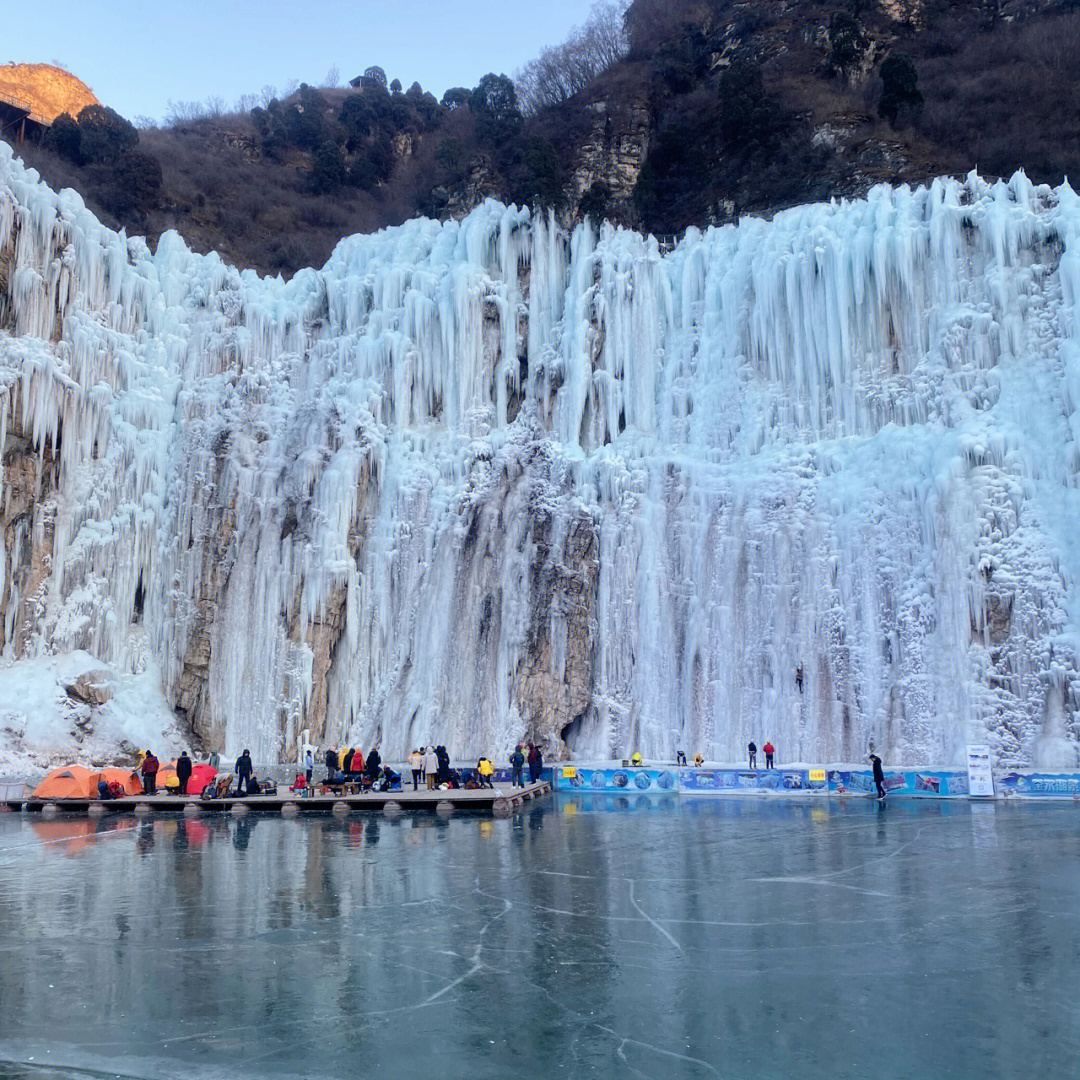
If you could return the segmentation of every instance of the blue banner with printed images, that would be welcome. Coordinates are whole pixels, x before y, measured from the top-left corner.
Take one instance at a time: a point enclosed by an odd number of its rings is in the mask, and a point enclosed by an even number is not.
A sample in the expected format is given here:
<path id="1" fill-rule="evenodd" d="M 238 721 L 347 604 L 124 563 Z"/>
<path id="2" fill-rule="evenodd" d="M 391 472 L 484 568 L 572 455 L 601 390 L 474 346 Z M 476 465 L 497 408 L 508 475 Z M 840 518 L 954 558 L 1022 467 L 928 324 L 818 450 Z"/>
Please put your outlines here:
<path id="1" fill-rule="evenodd" d="M 600 769 L 569 767 L 555 767 L 554 772 L 556 790 L 585 790 L 619 792 L 648 791 L 655 792 L 674 791 L 678 789 L 678 778 L 676 769 L 660 769 L 628 767 Z"/>
<path id="2" fill-rule="evenodd" d="M 826 786 L 825 770 L 785 769 L 757 770 L 743 769 L 715 769 L 685 768 L 678 770 L 679 789 L 686 792 L 715 792 L 728 793 L 774 791 L 801 791 L 824 790 Z"/>
<path id="3" fill-rule="evenodd" d="M 909 797 L 948 797 L 967 796 L 969 792 L 967 773 L 960 770 L 927 770 L 885 770 L 883 785 L 887 794 Z M 854 794 L 869 794 L 877 792 L 871 770 L 828 770 L 828 785 L 831 792 L 848 792 Z"/>
<path id="4" fill-rule="evenodd" d="M 583 790 L 616 792 L 645 791 L 653 792 L 680 791 L 688 793 L 719 793 L 732 794 L 768 791 L 825 791 L 827 783 L 825 770 L 788 769 L 754 770 L 731 768 L 710 769 L 698 768 L 594 768 L 570 766 L 556 767 L 553 771 L 555 789 L 564 791 Z"/>
<path id="5" fill-rule="evenodd" d="M 747 794 L 767 792 L 823 792 L 873 795 L 876 789 L 870 769 L 844 769 L 808 768 L 756 770 L 735 767 L 707 768 L 688 767 L 648 768 L 582 768 L 570 765 L 557 765 L 551 770 L 556 790 L 589 791 L 616 793 L 648 792 L 653 793 L 674 792 L 709 794 Z M 964 769 L 887 769 L 883 785 L 890 796 L 908 798 L 965 798 L 969 796 L 968 774 Z M 1032 797 L 1080 797 L 1080 772 L 1058 773 L 1016 771 L 994 778 L 999 792 Z"/>
<path id="6" fill-rule="evenodd" d="M 1029 797 L 1080 797 L 1080 773 L 1009 772 L 995 780 L 1000 792 Z"/>

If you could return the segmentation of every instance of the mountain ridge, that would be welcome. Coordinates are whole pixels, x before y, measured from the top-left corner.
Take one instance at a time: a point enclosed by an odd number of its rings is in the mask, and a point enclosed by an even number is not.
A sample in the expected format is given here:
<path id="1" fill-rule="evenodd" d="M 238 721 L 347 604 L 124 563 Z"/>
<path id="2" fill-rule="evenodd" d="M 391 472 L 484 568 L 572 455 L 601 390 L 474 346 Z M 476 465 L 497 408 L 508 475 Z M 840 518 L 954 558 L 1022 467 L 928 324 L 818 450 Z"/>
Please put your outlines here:
<path id="1" fill-rule="evenodd" d="M 565 226 L 589 215 L 657 234 L 669 234 L 810 201 L 863 194 L 876 182 L 917 183 L 943 175 L 1009 176 L 1023 168 L 1035 182 L 1057 183 L 1080 164 L 1080 5 L 1073 0 L 763 0 L 633 0 L 625 14 L 623 54 L 564 100 L 522 113 L 509 78 L 489 74 L 477 87 L 449 90 L 440 102 L 415 83 L 407 90 L 374 67 L 352 89 L 307 87 L 239 114 L 179 116 L 172 125 L 139 131 L 138 158 L 80 163 L 50 147 L 25 146 L 21 153 L 53 187 L 74 186 L 104 222 L 146 235 L 151 244 L 168 228 L 176 228 L 196 251 L 217 250 L 232 263 L 285 274 L 324 262 L 340 236 L 400 223 L 413 216 L 461 217 L 486 197 L 553 208 Z M 891 90 L 882 76 L 896 68 Z"/>

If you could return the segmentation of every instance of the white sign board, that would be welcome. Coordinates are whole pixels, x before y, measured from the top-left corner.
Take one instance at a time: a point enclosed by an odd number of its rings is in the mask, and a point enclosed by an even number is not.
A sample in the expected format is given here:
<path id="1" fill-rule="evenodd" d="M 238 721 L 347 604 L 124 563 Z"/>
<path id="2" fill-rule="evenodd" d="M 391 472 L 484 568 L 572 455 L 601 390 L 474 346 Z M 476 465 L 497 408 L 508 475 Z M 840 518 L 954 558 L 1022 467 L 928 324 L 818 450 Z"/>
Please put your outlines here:
<path id="1" fill-rule="evenodd" d="M 994 791 L 990 755 L 990 749 L 988 745 L 967 745 L 967 761 L 969 781 L 969 794 L 974 797 L 994 797 Z"/>

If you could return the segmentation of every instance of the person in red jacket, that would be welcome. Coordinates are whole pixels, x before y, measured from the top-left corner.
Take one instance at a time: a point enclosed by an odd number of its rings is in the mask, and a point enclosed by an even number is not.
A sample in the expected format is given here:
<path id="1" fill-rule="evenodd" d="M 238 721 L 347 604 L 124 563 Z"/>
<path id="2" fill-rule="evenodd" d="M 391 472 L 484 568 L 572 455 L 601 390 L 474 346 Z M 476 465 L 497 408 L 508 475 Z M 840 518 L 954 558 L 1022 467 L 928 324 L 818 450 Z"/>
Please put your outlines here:
<path id="1" fill-rule="evenodd" d="M 765 755 L 765 769 L 771 769 L 774 767 L 774 758 L 775 746 L 767 739 L 762 748 Z"/>
<path id="2" fill-rule="evenodd" d="M 148 749 L 140 767 L 142 773 L 144 794 L 153 795 L 156 793 L 156 776 L 159 769 L 159 762 L 155 755 Z"/>

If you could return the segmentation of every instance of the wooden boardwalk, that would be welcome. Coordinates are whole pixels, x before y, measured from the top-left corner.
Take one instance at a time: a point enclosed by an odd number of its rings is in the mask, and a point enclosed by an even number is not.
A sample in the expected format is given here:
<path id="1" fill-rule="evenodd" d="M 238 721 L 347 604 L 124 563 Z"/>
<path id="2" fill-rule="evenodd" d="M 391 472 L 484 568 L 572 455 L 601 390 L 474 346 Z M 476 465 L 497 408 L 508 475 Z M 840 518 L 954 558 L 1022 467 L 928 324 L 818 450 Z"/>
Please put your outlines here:
<path id="1" fill-rule="evenodd" d="M 408 790 L 347 795 L 319 795 L 300 797 L 286 790 L 274 795 L 231 797 L 216 799 L 165 794 L 131 796 L 115 800 L 81 799 L 37 799 L 28 797 L 1 803 L 10 810 L 37 813 L 76 812 L 100 814 L 195 813 L 275 813 L 285 816 L 355 812 L 392 814 L 413 811 L 450 813 L 456 811 L 480 811 L 498 814 L 512 812 L 517 806 L 552 792 L 551 782 L 540 781 L 522 788 L 514 788 L 507 784 L 496 784 L 494 789 Z"/>

